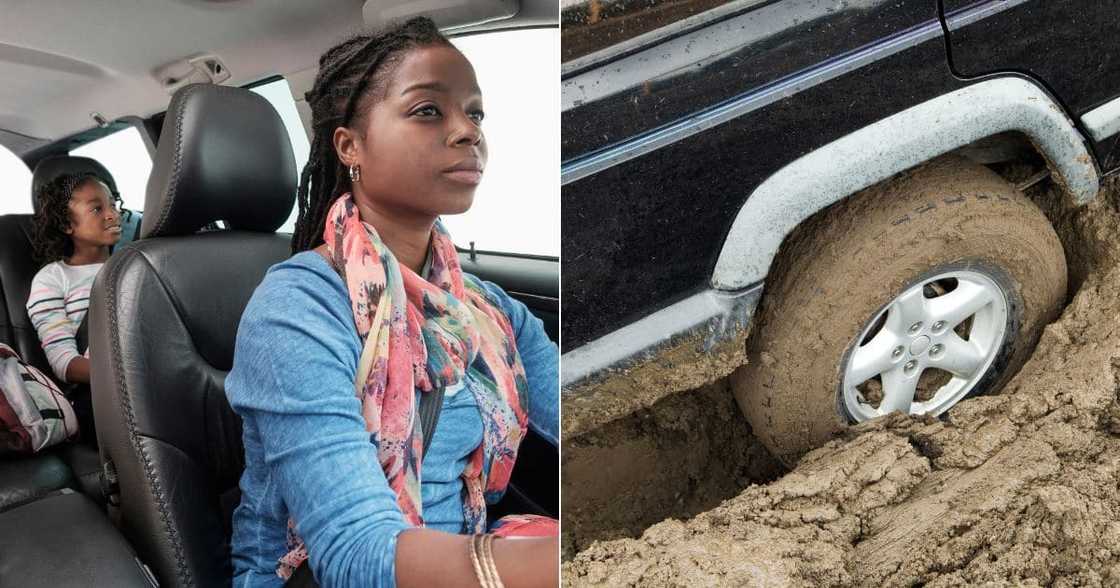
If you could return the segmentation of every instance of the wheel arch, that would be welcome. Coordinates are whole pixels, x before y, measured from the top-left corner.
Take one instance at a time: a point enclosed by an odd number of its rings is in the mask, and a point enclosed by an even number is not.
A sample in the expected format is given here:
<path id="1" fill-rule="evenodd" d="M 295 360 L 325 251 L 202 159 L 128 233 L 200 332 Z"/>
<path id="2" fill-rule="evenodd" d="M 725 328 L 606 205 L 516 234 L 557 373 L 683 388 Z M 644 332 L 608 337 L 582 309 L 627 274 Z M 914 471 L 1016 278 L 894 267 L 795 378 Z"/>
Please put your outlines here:
<path id="1" fill-rule="evenodd" d="M 836 140 L 786 165 L 756 188 L 736 216 L 719 255 L 710 283 L 716 290 L 738 290 L 763 282 L 785 238 L 800 224 L 828 206 L 913 167 L 986 138 L 1010 132 L 1023 133 L 1046 162 L 1052 174 L 1077 205 L 1093 200 L 1099 190 L 1099 172 L 1082 136 L 1061 107 L 1038 85 L 1022 77 L 1003 77 L 984 80 L 911 107 Z"/>

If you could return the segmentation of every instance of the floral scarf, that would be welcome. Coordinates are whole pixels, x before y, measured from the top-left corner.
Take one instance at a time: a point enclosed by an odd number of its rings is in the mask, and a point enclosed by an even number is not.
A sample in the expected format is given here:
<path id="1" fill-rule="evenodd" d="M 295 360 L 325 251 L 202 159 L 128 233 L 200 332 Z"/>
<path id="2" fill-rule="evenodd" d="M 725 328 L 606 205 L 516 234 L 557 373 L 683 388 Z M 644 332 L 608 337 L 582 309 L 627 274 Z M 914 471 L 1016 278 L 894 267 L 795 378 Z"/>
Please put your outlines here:
<path id="1" fill-rule="evenodd" d="M 525 411 L 528 386 L 510 323 L 497 300 L 474 279 L 462 273 L 454 244 L 438 220 L 432 232 L 428 274 L 423 277 L 398 263 L 372 226 L 362 222 L 351 194 L 344 194 L 330 207 L 324 235 L 329 258 L 347 286 L 359 336 L 364 340 L 355 385 L 366 427 L 376 441 L 379 462 L 407 522 L 422 528 L 421 459 L 423 440 L 416 390 L 426 393 L 462 382 L 475 397 L 483 420 L 483 442 L 471 454 L 463 473 L 465 532 L 481 533 L 486 531 L 486 503 L 498 500 L 507 487 L 528 420 Z M 286 579 L 308 556 L 291 520 L 288 525 L 288 553 L 280 559 L 277 574 Z"/>

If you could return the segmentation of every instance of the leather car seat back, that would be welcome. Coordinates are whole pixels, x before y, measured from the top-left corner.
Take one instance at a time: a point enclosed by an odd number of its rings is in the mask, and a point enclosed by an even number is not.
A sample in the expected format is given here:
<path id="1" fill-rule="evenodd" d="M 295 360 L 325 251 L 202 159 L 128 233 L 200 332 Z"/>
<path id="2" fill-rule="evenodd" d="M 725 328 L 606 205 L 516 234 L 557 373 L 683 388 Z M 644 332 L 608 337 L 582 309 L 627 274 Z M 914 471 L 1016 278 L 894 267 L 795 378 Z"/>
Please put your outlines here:
<path id="1" fill-rule="evenodd" d="M 53 374 L 40 344 L 38 336 L 26 312 L 26 306 L 32 281 L 39 268 L 34 258 L 31 236 L 33 228 L 31 215 L 23 214 L 0 215 L 0 342 L 9 345 L 26 361 L 49 375 Z"/>
<path id="2" fill-rule="evenodd" d="M 295 162 L 284 125 L 267 100 L 243 89 L 194 84 L 175 92 L 167 113 L 148 186 L 140 240 L 114 255 L 95 281 L 91 302 L 91 336 L 94 406 L 103 461 L 117 485 L 112 499 L 121 529 L 164 586 L 227 585 L 233 572 L 229 552 L 230 518 L 243 465 L 240 422 L 225 398 L 224 379 L 232 365 L 237 325 L 251 295 L 269 267 L 289 257 L 290 237 L 274 234 L 292 209 L 296 190 Z M 214 221 L 223 220 L 229 229 L 198 233 L 199 229 Z"/>

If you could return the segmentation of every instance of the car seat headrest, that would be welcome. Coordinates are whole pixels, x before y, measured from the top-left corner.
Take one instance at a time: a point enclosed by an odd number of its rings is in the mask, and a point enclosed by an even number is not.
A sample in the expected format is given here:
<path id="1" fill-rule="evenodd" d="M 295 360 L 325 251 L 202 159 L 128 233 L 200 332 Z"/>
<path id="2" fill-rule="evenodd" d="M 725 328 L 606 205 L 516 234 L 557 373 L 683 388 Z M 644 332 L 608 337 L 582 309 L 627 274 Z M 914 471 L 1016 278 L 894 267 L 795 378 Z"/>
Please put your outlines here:
<path id="1" fill-rule="evenodd" d="M 274 232 L 289 216 L 296 196 L 297 180 L 294 157 L 288 134 L 280 117 L 266 99 L 248 90 L 209 84 L 193 84 L 178 90 L 173 96 L 165 118 L 148 186 L 140 234 L 141 238 L 192 234 L 213 221 L 224 221 L 229 229 L 263 232 Z"/>
<path id="2" fill-rule="evenodd" d="M 51 156 L 40 161 L 36 166 L 33 172 L 31 189 L 33 211 L 38 212 L 39 208 L 38 194 L 41 187 L 62 174 L 92 173 L 106 183 L 114 196 L 119 196 L 117 186 L 113 177 L 105 167 L 97 161 L 88 157 L 70 156 Z"/>

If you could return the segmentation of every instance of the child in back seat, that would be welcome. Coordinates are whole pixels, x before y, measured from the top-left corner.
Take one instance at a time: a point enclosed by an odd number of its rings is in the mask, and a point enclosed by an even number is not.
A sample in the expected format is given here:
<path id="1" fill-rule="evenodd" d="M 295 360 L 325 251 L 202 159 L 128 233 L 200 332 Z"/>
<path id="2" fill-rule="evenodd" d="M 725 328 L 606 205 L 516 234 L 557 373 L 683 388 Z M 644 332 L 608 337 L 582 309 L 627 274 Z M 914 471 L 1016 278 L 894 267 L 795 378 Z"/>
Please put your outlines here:
<path id="1" fill-rule="evenodd" d="M 121 236 L 120 215 L 114 198 L 105 182 L 92 173 L 79 174 L 62 174 L 44 185 L 35 196 L 38 202 L 38 209 L 35 215 L 33 240 L 39 264 L 45 264 L 32 281 L 27 310 L 53 372 L 60 382 L 88 384 L 90 379 L 90 365 L 86 349 L 78 349 L 77 332 L 88 310 L 90 290 L 95 277 Z M 75 406 L 82 426 L 91 422 L 88 407 Z"/>

